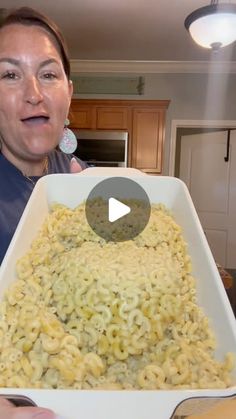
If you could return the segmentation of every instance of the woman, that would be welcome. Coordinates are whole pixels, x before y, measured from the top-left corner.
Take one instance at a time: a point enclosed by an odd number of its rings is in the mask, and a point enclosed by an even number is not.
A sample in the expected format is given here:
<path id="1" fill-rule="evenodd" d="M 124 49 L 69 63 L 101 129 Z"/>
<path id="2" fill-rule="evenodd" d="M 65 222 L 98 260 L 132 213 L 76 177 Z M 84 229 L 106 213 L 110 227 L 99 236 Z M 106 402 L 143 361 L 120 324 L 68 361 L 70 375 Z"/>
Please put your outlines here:
<path id="1" fill-rule="evenodd" d="M 69 156 L 55 149 L 63 137 L 63 130 L 68 113 L 73 89 L 70 79 L 70 65 L 64 40 L 56 26 L 45 17 L 31 9 L 21 8 L 8 16 L 2 23 L 0 29 L 0 139 L 1 143 L 0 168 L 0 265 L 16 227 L 36 182 L 43 175 L 53 173 L 76 172 L 87 166 L 80 161 L 80 166 Z"/>
<path id="2" fill-rule="evenodd" d="M 1 23 L 0 30 L 0 139 L 1 143 L 0 166 L 0 262 L 4 256 L 12 236 L 36 182 L 41 176 L 51 173 L 77 172 L 86 167 L 85 163 L 72 160 L 72 155 L 65 155 L 56 149 L 63 135 L 65 121 L 68 115 L 72 92 L 72 84 L 70 80 L 70 65 L 64 40 L 56 25 L 44 16 L 29 8 L 22 8 L 13 12 Z M 31 419 L 36 418 L 51 419 L 56 416 L 47 409 L 32 407 L 16 407 L 7 400 L 0 398 L 0 419 Z"/>

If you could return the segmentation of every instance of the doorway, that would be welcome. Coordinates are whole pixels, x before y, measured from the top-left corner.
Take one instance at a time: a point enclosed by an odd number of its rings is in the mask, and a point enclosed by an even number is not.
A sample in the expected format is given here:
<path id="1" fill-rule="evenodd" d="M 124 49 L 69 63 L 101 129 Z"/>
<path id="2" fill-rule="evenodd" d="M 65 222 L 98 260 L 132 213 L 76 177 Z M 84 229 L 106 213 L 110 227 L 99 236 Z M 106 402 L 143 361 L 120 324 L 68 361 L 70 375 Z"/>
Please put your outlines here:
<path id="1" fill-rule="evenodd" d="M 189 190 L 214 257 L 217 263 L 227 268 L 232 269 L 236 268 L 236 179 L 236 121 L 203 121 L 205 123 L 190 121 L 186 124 L 185 120 L 183 124 L 179 121 L 174 124 L 171 146 L 170 161 L 170 174 L 183 180 L 186 184 Z M 230 142 L 228 133 L 230 128 Z"/>

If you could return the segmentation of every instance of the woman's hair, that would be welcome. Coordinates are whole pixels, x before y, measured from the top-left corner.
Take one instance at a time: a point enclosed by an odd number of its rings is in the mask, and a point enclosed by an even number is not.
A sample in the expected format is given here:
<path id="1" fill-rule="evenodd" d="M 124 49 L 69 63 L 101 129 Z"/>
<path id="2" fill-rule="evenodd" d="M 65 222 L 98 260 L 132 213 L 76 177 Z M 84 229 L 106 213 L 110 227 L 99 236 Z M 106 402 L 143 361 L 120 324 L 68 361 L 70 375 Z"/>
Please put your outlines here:
<path id="1" fill-rule="evenodd" d="M 22 7 L 12 11 L 8 14 L 4 16 L 4 19 L 0 23 L 0 29 L 6 26 L 11 24 L 34 25 L 39 26 L 45 29 L 48 33 L 52 35 L 57 44 L 62 61 L 65 73 L 69 81 L 70 75 L 70 64 L 66 42 L 60 30 L 55 23 L 46 16 L 35 10 L 31 8 L 27 7 Z"/>

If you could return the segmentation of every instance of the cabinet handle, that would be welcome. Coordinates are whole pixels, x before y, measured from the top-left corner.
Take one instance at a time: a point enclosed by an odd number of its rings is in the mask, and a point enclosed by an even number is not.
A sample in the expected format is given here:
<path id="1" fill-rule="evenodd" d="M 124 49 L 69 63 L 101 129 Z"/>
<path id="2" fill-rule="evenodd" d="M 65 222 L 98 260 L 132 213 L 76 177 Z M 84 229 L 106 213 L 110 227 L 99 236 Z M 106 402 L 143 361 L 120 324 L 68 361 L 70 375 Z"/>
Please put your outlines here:
<path id="1" fill-rule="evenodd" d="M 227 139 L 226 152 L 226 156 L 224 157 L 224 161 L 227 162 L 229 161 L 229 157 L 230 141 L 230 137 L 231 131 L 229 128 L 227 131 Z"/>

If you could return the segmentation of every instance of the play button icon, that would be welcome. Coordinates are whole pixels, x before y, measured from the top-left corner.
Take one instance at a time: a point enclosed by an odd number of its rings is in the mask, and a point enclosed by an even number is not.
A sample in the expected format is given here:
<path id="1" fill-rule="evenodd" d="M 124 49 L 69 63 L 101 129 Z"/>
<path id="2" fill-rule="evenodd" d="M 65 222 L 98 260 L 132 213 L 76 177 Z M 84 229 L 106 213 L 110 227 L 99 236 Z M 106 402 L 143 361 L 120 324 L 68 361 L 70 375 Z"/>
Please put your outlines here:
<path id="1" fill-rule="evenodd" d="M 90 226 L 95 233 L 107 241 L 112 241 L 117 242 L 131 240 L 143 231 L 149 220 L 151 208 L 148 196 L 144 189 L 135 181 L 125 177 L 111 177 L 101 181 L 90 192 L 86 201 L 85 211 L 87 220 Z"/>
<path id="2" fill-rule="evenodd" d="M 110 222 L 113 222 L 117 220 L 130 213 L 131 210 L 129 206 L 126 205 L 114 198 L 109 198 L 109 199 L 108 218 Z"/>

